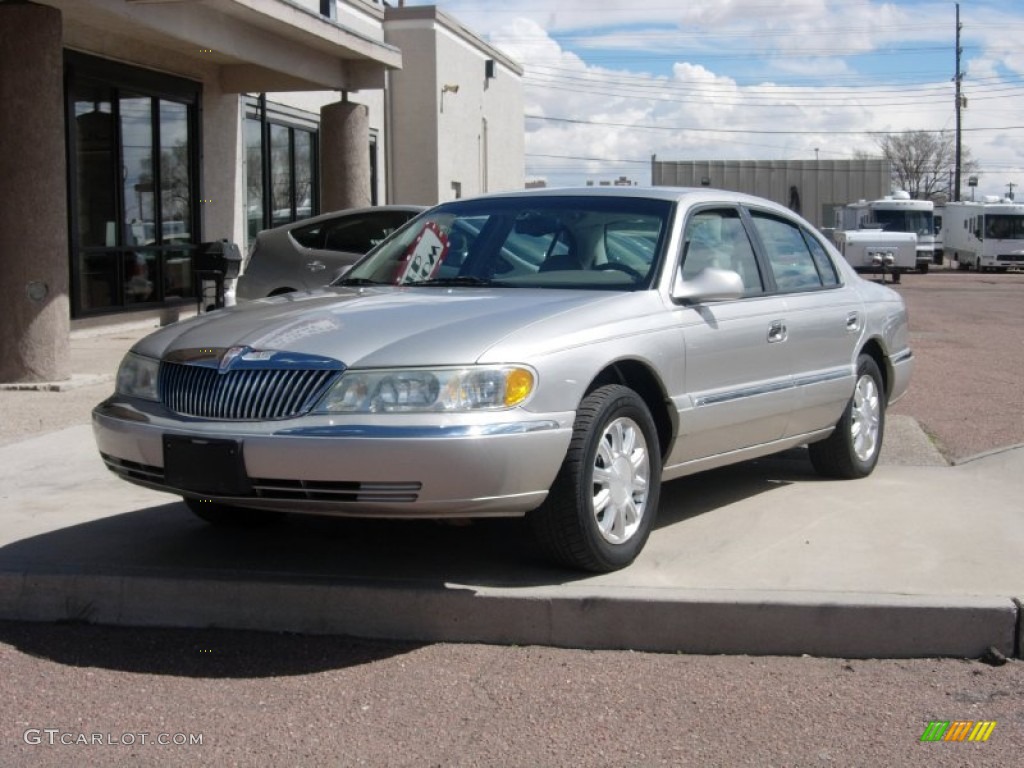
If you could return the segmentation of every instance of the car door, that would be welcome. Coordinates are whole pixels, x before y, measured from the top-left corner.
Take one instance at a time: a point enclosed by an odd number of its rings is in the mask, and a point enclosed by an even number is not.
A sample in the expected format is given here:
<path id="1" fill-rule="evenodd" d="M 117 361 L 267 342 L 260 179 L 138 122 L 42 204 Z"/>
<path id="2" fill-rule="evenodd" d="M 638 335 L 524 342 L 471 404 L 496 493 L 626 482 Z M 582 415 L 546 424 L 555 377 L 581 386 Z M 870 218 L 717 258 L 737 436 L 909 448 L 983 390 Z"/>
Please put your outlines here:
<path id="1" fill-rule="evenodd" d="M 784 347 L 791 370 L 795 389 L 792 412 L 786 430 L 787 437 L 808 434 L 835 425 L 853 389 L 855 351 L 863 332 L 865 318 L 859 297 L 854 289 L 841 283 L 838 271 L 821 240 L 802 223 L 776 213 L 753 209 L 749 211 L 752 224 L 769 269 L 775 290 L 785 304 L 781 318 L 786 341 Z"/>
<path id="2" fill-rule="evenodd" d="M 688 463 L 779 440 L 784 434 L 792 406 L 793 390 L 785 336 L 780 332 L 786 301 L 769 293 L 740 210 L 737 206 L 716 206 L 699 209 L 690 215 L 685 227 L 681 270 L 683 279 L 691 279 L 708 267 L 733 270 L 742 277 L 746 293 L 739 299 L 678 306 L 674 311 L 682 333 L 683 354 L 685 358 L 684 392 L 674 397 L 679 419 L 679 435 L 665 465 L 669 473 Z"/>

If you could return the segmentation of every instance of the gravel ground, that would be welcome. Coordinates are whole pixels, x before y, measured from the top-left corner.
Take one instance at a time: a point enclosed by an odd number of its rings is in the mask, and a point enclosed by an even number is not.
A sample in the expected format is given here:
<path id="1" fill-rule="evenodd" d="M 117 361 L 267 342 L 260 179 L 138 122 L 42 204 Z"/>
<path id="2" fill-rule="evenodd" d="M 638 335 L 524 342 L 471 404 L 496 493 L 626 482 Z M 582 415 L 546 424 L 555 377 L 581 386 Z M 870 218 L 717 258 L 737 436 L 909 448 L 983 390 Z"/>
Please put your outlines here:
<path id="1" fill-rule="evenodd" d="M 983 274 L 939 271 L 925 275 L 906 275 L 897 287 L 907 303 L 910 318 L 911 342 L 915 355 L 915 368 L 909 393 L 893 407 L 892 413 L 912 415 L 931 436 L 947 458 L 956 460 L 998 448 L 1024 444 L 1024 411 L 1020 391 L 1024 378 L 1024 274 Z"/>
<path id="2" fill-rule="evenodd" d="M 715 657 L 472 645 L 417 645 L 209 630 L 137 630 L 70 625 L 54 629 L 0 623 L 0 663 L 4 670 L 0 725 L 4 766 L 208 765 L 309 766 L 1002 766 L 1019 765 L 1024 742 L 1024 665 L 1016 661 L 1000 667 L 959 660 L 854 661 L 805 658 Z M 997 721 L 986 743 L 920 743 L 921 735 L 931 720 Z M 157 745 L 160 734 L 202 739 L 202 744 Z M 133 745 L 60 744 L 94 735 Z M 44 729 L 59 729 L 51 746 Z"/>

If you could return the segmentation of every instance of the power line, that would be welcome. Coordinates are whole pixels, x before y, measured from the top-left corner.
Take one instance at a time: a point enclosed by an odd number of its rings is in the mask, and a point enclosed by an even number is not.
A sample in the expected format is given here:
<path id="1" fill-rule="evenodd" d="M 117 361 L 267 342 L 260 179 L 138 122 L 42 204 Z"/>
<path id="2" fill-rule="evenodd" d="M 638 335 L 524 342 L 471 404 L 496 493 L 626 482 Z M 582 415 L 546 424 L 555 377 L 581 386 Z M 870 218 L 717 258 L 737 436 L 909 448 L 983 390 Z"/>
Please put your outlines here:
<path id="1" fill-rule="evenodd" d="M 526 66 L 524 80 L 541 79 L 545 81 L 564 81 L 574 83 L 598 83 L 635 88 L 666 88 L 700 92 L 714 92 L 737 88 L 755 88 L 764 86 L 764 82 L 742 84 L 730 78 L 730 83 L 685 81 L 676 80 L 667 75 L 634 74 L 625 71 L 585 70 L 578 68 L 531 64 Z M 864 81 L 862 76 L 857 76 L 858 83 L 831 87 L 819 84 L 820 77 L 807 81 L 809 85 L 771 84 L 774 93 L 805 93 L 812 88 L 816 94 L 846 94 L 852 89 L 858 88 L 884 94 L 903 94 L 916 89 L 930 90 L 950 87 L 946 73 L 936 73 L 927 81 L 901 84 L 897 81 L 889 84 L 880 84 L 875 80 Z M 966 78 L 967 82 L 988 92 L 1024 87 L 1024 76 L 996 76 Z M 830 84 L 838 79 L 830 77 Z"/>
<path id="2" fill-rule="evenodd" d="M 726 134 L 789 135 L 810 135 L 814 136 L 827 135 L 852 135 L 863 136 L 917 133 L 919 129 L 911 129 L 899 131 L 883 130 L 838 131 L 834 130 L 784 130 L 725 128 L 718 127 L 708 128 L 681 126 L 665 126 L 630 123 L 621 123 L 527 114 L 524 118 L 529 119 L 570 124 L 589 125 L 645 130 Z M 980 132 L 1024 130 L 1024 126 L 962 128 L 963 132 Z M 945 130 L 920 130 L 924 133 L 943 134 Z"/>
<path id="3" fill-rule="evenodd" d="M 524 82 L 525 87 L 615 97 L 637 101 L 664 103 L 691 103 L 694 97 L 701 98 L 703 104 L 709 105 L 760 108 L 850 106 L 895 107 L 942 105 L 947 103 L 948 93 L 922 94 L 902 100 L 888 100 L 883 96 L 874 96 L 869 93 L 850 93 L 843 96 L 839 95 L 820 97 L 808 92 L 803 100 L 786 94 L 766 93 L 762 94 L 736 93 L 720 96 L 703 93 L 687 94 L 684 90 L 677 97 L 632 91 L 610 90 L 602 89 L 598 83 L 574 85 L 540 81 L 536 82 Z M 974 95 L 973 100 L 981 101 L 1007 98 L 1003 95 Z M 1024 95 L 1024 87 L 1015 90 Z"/>

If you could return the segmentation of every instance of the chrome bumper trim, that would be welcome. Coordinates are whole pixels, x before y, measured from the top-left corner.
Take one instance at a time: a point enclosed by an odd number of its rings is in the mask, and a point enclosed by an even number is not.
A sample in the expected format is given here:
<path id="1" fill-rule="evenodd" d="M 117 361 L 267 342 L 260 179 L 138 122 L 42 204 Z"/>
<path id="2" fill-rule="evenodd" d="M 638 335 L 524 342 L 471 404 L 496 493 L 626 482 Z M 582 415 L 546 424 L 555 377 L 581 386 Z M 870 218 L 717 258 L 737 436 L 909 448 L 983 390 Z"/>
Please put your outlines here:
<path id="1" fill-rule="evenodd" d="M 518 422 L 478 425 L 427 426 L 408 426 L 392 427 L 376 425 L 339 425 L 290 428 L 274 432 L 274 436 L 307 437 L 350 437 L 375 438 L 452 438 L 475 437 L 497 435 L 520 434 L 559 429 L 558 423 L 551 420 Z"/>

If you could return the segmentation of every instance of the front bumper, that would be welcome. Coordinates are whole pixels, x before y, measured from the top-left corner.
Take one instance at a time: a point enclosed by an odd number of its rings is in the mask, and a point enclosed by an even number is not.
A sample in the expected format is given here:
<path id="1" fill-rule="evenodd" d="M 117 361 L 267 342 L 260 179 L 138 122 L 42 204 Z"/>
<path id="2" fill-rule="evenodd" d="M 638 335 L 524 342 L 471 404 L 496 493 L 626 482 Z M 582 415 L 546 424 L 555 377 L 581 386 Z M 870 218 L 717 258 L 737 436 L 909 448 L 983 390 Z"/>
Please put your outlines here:
<path id="1" fill-rule="evenodd" d="M 538 506 L 545 498 L 566 453 L 571 436 L 574 413 L 538 414 L 507 412 L 446 417 L 443 425 L 418 415 L 394 425 L 393 418 L 370 417 L 357 424 L 321 416 L 265 422 L 225 422 L 182 419 L 114 397 L 95 407 L 92 417 L 95 440 L 107 467 L 121 478 L 152 489 L 244 507 L 311 514 L 374 517 L 442 517 L 519 516 Z M 239 476 L 228 491 L 211 490 L 210 486 L 182 479 L 181 464 L 166 472 L 165 449 L 169 440 L 178 447 L 196 443 L 196 461 L 207 461 L 203 446 L 212 443 L 237 449 L 237 459 L 216 458 Z"/>

